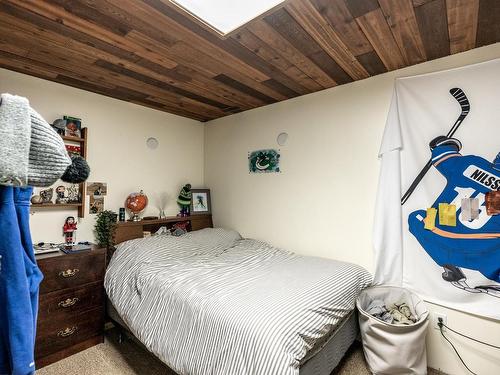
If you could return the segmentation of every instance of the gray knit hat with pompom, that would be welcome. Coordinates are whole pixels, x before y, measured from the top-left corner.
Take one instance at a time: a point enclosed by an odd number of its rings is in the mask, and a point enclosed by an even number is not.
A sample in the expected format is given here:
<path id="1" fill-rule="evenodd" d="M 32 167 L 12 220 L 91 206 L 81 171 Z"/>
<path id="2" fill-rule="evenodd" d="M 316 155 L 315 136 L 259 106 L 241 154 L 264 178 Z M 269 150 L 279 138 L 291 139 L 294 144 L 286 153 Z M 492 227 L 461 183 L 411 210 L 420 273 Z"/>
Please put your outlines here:
<path id="1" fill-rule="evenodd" d="M 34 186 L 43 187 L 50 186 L 63 176 L 63 180 L 76 183 L 85 181 L 90 171 L 85 161 L 81 158 L 75 163 L 69 156 L 62 139 L 42 117 L 35 110 L 30 107 L 27 99 L 22 97 L 8 94 L 2 94 L 0 104 L 0 184 L 22 186 Z M 79 173 L 72 172 L 76 163 L 82 169 Z M 66 175 L 77 176 L 77 178 L 64 179 Z"/>

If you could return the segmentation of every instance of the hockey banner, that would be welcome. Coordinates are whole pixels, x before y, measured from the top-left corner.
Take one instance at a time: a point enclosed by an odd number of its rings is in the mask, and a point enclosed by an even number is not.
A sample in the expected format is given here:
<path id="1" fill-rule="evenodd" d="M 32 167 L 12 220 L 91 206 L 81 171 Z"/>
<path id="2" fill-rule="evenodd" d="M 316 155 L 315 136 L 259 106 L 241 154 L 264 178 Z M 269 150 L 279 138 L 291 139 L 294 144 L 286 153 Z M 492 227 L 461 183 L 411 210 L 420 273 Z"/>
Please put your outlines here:
<path id="1" fill-rule="evenodd" d="M 401 285 L 414 291 L 430 302 L 474 314 L 500 319 L 500 215 L 497 207 L 500 195 L 500 59 L 451 70 L 411 77 L 397 79 L 380 151 L 381 167 L 374 228 L 374 243 L 376 263 L 375 283 Z"/>

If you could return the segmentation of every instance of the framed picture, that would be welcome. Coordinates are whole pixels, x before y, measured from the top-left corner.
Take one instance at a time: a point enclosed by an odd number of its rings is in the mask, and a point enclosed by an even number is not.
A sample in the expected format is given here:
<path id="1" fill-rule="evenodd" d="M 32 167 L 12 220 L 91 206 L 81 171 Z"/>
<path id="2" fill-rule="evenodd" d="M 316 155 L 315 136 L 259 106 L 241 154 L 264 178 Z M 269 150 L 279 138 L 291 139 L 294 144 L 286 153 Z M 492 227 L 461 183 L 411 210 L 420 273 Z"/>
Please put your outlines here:
<path id="1" fill-rule="evenodd" d="M 64 116 L 64 120 L 66 121 L 65 128 L 65 136 L 69 136 L 81 138 L 81 119 L 69 116 Z"/>
<path id="2" fill-rule="evenodd" d="M 204 214 L 211 214 L 210 189 L 191 189 L 192 196 L 191 205 L 191 215 Z"/>
<path id="3" fill-rule="evenodd" d="M 107 183 L 99 182 L 87 182 L 87 195 L 99 196 L 103 196 L 107 195 Z"/>
<path id="4" fill-rule="evenodd" d="M 97 214 L 103 211 L 104 209 L 104 197 L 102 196 L 96 196 L 92 195 L 90 196 L 89 205 L 89 214 Z"/>

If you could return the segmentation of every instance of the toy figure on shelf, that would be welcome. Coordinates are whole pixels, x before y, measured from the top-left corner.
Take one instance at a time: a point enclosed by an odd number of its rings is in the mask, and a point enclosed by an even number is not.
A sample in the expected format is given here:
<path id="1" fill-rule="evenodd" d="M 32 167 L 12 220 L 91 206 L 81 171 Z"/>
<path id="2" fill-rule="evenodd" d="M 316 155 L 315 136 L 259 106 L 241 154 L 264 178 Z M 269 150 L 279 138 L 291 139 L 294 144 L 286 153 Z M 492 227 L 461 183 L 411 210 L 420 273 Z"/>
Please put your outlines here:
<path id="1" fill-rule="evenodd" d="M 186 184 L 181 190 L 177 199 L 177 202 L 180 208 L 180 213 L 177 215 L 183 217 L 191 215 L 190 214 L 190 210 L 192 195 L 191 190 L 191 186 L 190 184 Z"/>
<path id="2" fill-rule="evenodd" d="M 77 225 L 75 221 L 75 217 L 70 216 L 68 218 L 67 216 L 65 223 L 63 227 L 63 231 L 66 245 L 73 245 L 76 241 L 76 235 L 75 231 L 77 230 Z"/>
<path id="3" fill-rule="evenodd" d="M 56 203 L 58 204 L 62 204 L 67 202 L 67 200 L 65 196 L 66 189 L 65 186 L 61 186 L 63 185 L 56 187 Z"/>

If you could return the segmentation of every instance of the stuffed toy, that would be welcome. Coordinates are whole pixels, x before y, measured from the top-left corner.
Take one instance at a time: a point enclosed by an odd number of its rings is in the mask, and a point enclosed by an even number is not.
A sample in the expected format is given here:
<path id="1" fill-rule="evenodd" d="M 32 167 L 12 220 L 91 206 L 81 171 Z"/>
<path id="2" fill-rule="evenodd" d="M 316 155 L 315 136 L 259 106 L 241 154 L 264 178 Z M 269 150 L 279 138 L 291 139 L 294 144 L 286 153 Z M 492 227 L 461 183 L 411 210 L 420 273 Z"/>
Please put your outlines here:
<path id="1" fill-rule="evenodd" d="M 74 183 L 80 183 L 86 180 L 90 174 L 90 170 L 86 161 L 80 156 L 70 157 L 61 136 L 29 105 L 29 101 L 25 98 L 8 94 L 0 94 L 0 184 L 15 186 L 32 186 L 45 187 L 50 186 L 60 179 L 65 182 Z"/>
<path id="2" fill-rule="evenodd" d="M 191 186 L 190 184 L 186 184 L 181 190 L 177 199 L 177 202 L 180 208 L 180 211 L 179 216 L 189 216 L 190 212 L 191 198 L 192 200 Z"/>
<path id="3" fill-rule="evenodd" d="M 188 231 L 189 222 L 178 222 L 180 223 L 176 223 L 172 226 L 171 233 L 174 236 L 180 236 L 187 233 Z"/>

